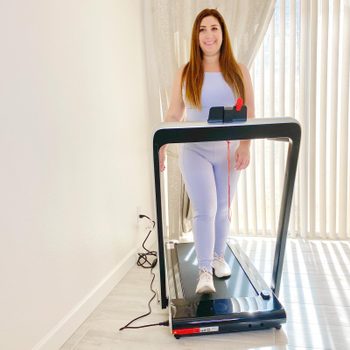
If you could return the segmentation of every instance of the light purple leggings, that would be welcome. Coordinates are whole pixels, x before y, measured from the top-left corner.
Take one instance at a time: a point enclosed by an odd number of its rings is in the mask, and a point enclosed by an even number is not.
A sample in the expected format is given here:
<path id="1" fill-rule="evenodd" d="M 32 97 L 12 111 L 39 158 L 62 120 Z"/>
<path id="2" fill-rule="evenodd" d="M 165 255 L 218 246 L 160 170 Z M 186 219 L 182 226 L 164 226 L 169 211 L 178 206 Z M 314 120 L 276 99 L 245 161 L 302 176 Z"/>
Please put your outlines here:
<path id="1" fill-rule="evenodd" d="M 230 227 L 230 222 L 228 216 L 228 175 L 227 144 L 225 140 L 221 142 L 207 142 L 187 144 L 181 146 L 180 151 L 179 163 L 186 189 L 192 205 L 193 223 L 193 234 L 199 269 L 212 270 L 212 264 L 214 253 L 220 256 L 224 255 L 226 244 L 226 240 L 228 236 Z M 236 189 L 240 171 L 234 170 L 234 155 L 239 141 L 230 141 L 231 164 L 230 185 L 230 194 L 231 202 Z"/>

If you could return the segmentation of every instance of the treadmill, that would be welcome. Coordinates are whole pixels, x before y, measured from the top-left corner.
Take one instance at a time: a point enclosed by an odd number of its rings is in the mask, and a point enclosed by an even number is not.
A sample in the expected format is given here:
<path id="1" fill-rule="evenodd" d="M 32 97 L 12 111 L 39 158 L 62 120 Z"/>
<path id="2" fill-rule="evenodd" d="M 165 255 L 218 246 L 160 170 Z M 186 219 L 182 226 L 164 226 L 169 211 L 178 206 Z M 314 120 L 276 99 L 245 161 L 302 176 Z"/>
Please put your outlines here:
<path id="1" fill-rule="evenodd" d="M 182 122 L 176 123 L 162 123 L 153 135 L 153 150 L 156 204 L 161 307 L 169 309 L 169 324 L 172 334 L 177 338 L 185 336 L 222 333 L 272 328 L 280 329 L 282 324 L 286 322 L 286 311 L 278 299 L 292 198 L 297 166 L 301 135 L 301 127 L 296 119 L 285 117 L 249 119 L 245 122 L 223 124 L 195 123 Z M 214 283 L 217 293 L 207 294 L 196 294 L 195 290 L 197 282 L 198 272 L 194 243 L 184 243 L 164 239 L 163 232 L 165 232 L 163 224 L 161 187 L 158 154 L 160 147 L 166 144 L 209 141 L 240 140 L 245 139 L 268 139 L 287 142 L 289 146 L 287 155 L 283 191 L 276 243 L 271 286 L 268 286 L 248 258 L 236 243 L 229 241 L 225 254 L 225 259 L 231 267 L 232 273 L 230 277 L 225 279 L 220 279 L 214 276 Z"/>

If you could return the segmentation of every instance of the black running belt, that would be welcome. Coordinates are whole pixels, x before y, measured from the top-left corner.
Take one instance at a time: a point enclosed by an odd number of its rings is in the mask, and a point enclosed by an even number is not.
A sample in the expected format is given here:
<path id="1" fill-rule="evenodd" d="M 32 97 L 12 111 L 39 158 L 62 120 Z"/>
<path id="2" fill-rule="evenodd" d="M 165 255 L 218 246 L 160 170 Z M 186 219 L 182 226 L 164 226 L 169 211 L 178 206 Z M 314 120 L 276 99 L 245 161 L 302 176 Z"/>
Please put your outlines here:
<path id="1" fill-rule="evenodd" d="M 225 260 L 230 265 L 232 272 L 231 277 L 227 278 L 218 278 L 214 276 L 214 284 L 216 289 L 216 293 L 199 295 L 195 293 L 198 280 L 198 270 L 196 254 L 193 243 L 181 243 L 175 245 L 176 250 L 179 263 L 180 276 L 184 298 L 188 300 L 193 299 L 208 299 L 212 300 L 221 299 L 225 299 L 235 297 L 255 297 L 257 294 L 230 248 L 227 246 L 225 254 Z"/>

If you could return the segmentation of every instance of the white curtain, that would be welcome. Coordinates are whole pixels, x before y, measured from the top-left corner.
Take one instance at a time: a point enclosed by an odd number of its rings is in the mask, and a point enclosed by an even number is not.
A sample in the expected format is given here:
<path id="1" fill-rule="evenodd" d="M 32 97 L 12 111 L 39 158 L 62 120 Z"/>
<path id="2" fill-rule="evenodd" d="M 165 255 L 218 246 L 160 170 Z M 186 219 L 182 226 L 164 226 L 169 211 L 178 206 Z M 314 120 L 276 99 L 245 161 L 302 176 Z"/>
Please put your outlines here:
<path id="1" fill-rule="evenodd" d="M 167 107 L 169 93 L 174 74 L 178 66 L 188 59 L 191 25 L 196 15 L 203 7 L 217 7 L 226 18 L 237 59 L 250 67 L 254 87 L 257 117 L 284 116 L 294 117 L 300 121 L 303 129 L 299 163 L 289 228 L 290 236 L 307 238 L 350 239 L 350 142 L 349 104 L 350 98 L 350 0 L 277 0 L 272 19 L 269 23 L 274 5 L 273 1 L 243 1 L 146 1 L 145 6 L 145 40 L 147 54 L 150 101 L 154 123 L 158 122 Z M 236 235 L 250 235 L 275 236 L 278 221 L 285 165 L 286 145 L 278 142 L 257 140 L 252 143 L 252 157 L 251 164 L 241 177 L 233 208 L 232 232 Z M 178 218 L 172 214 L 180 212 L 180 182 L 177 170 L 175 149 L 170 152 L 169 169 L 170 223 L 175 231 L 180 230 Z M 265 36 L 265 29 L 269 22 L 268 29 Z"/>
<path id="2" fill-rule="evenodd" d="M 303 129 L 298 171 L 289 230 L 291 236 L 312 238 L 348 239 L 350 235 L 350 197 L 349 106 L 350 26 L 350 1 L 340 0 L 277 0 L 275 12 L 261 47 L 251 68 L 254 86 L 257 116 L 292 116 L 300 121 Z M 278 218 L 286 149 L 284 145 L 267 141 L 255 141 L 252 163 L 245 175 L 238 193 L 236 205 L 237 219 L 234 226 L 234 234 L 274 235 Z"/>

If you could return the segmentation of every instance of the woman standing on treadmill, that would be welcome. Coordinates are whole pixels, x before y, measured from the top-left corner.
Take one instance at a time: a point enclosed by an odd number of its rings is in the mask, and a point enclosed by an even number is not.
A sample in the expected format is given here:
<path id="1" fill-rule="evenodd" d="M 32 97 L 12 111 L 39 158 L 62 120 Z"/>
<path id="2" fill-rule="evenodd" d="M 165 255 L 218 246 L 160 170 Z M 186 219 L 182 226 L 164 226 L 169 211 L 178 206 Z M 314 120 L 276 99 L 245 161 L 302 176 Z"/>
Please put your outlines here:
<path id="1" fill-rule="evenodd" d="M 250 139 L 240 141 L 231 141 L 187 143 L 180 148 L 179 162 L 186 189 L 191 202 L 193 215 L 193 233 L 199 271 L 199 278 L 196 293 L 214 293 L 213 270 L 216 277 L 228 277 L 231 273 L 230 267 L 224 259 L 225 248 L 230 226 L 230 210 L 232 195 L 235 191 L 240 171 L 248 166 L 250 159 Z M 191 44 L 190 61 L 180 69 L 174 83 L 171 102 L 164 121 L 182 121 L 186 110 L 186 121 L 194 122 L 201 121 L 207 121 L 210 107 L 215 106 L 231 106 L 235 105 L 237 98 L 241 97 L 247 107 L 248 118 L 254 116 L 254 100 L 252 84 L 248 70 L 244 65 L 238 64 L 233 55 L 227 29 L 223 17 L 216 9 L 205 9 L 198 14 L 193 25 Z M 162 172 L 165 168 L 166 145 L 160 149 L 160 168 Z"/>

